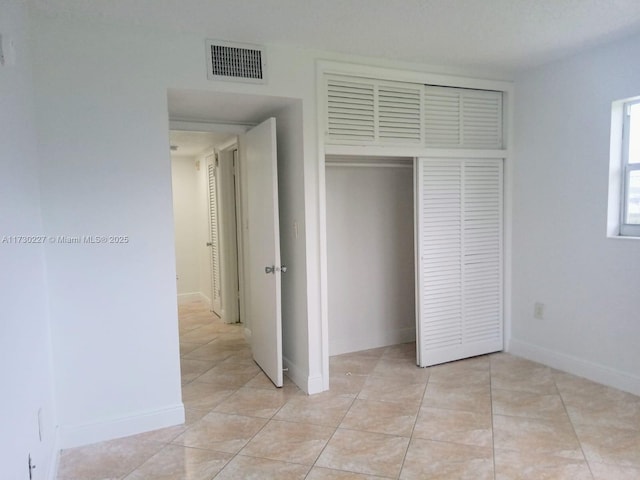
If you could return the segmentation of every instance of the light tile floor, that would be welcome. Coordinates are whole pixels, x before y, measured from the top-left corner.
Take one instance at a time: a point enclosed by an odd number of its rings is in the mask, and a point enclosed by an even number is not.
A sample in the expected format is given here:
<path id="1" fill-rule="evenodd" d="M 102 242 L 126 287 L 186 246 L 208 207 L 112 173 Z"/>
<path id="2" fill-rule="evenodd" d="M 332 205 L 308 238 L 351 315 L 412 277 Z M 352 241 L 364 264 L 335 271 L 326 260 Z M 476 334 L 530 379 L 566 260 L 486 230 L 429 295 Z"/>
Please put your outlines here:
<path id="1" fill-rule="evenodd" d="M 415 367 L 415 344 L 406 344 L 331 357 L 331 391 L 308 397 L 289 381 L 277 390 L 253 362 L 240 325 L 224 325 L 199 302 L 180 306 L 180 329 L 183 393 L 187 419 L 184 425 L 61 452 L 58 480 L 149 479 L 175 480 L 246 479 L 473 479 L 594 479 L 640 479 L 640 398 L 502 352 L 425 369 Z"/>

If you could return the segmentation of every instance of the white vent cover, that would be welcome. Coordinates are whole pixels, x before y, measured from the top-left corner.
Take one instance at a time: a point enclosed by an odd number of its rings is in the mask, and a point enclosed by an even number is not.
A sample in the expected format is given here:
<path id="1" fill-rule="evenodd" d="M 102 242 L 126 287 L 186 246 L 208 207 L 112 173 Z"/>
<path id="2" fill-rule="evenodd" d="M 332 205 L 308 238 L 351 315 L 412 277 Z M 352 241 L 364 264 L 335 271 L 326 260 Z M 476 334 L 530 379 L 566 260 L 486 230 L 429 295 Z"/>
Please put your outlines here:
<path id="1" fill-rule="evenodd" d="M 207 67 L 207 79 L 214 80 L 239 81 L 253 83 L 266 83 L 266 56 L 264 47 L 249 44 L 225 42 L 214 40 L 206 40 Z"/>

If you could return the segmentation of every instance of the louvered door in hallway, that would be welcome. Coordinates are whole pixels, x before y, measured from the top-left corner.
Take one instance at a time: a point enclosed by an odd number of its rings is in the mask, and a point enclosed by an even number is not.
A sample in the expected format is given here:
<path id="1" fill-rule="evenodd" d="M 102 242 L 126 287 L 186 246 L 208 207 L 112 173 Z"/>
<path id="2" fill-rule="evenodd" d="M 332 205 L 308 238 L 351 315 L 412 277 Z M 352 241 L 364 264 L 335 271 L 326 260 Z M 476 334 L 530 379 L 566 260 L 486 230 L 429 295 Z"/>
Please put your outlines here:
<path id="1" fill-rule="evenodd" d="M 208 182 L 208 200 L 209 222 L 209 241 L 207 244 L 210 248 L 211 278 L 211 308 L 213 312 L 220 317 L 222 316 L 221 286 L 220 250 L 219 227 L 218 220 L 219 216 L 218 205 L 218 191 L 217 160 L 215 155 L 211 155 L 206 158 Z"/>

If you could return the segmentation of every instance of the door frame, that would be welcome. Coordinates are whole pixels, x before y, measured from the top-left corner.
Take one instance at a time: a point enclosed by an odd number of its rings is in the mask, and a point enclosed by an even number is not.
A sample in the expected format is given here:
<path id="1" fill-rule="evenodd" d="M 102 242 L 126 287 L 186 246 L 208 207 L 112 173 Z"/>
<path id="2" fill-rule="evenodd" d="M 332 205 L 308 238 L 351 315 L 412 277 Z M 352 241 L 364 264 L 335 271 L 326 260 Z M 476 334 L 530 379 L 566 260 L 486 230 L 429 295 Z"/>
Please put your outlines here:
<path id="1" fill-rule="evenodd" d="M 218 147 L 218 200 L 221 276 L 221 281 L 223 312 L 222 320 L 226 323 L 237 323 L 244 319 L 244 291 L 242 266 L 244 257 L 242 242 L 241 222 L 243 217 L 242 205 L 239 201 L 239 172 L 234 157 L 234 153 L 238 148 L 237 138 L 230 142 Z"/>
<path id="2" fill-rule="evenodd" d="M 317 212 L 309 211 L 306 205 L 309 200 L 308 191 L 315 182 L 314 175 L 310 175 L 304 139 L 309 119 L 305 114 L 305 96 L 299 96 L 213 91 L 191 91 L 182 89 L 168 88 L 168 102 L 180 102 L 183 94 L 198 98 L 210 113 L 204 113 L 194 108 L 193 117 L 183 111 L 178 115 L 169 108 L 169 129 L 174 130 L 201 131 L 241 134 L 262 120 L 267 113 L 284 120 L 284 131 L 285 161 L 280 173 L 285 172 L 285 193 L 294 199 L 295 203 L 285 202 L 295 207 L 286 211 L 287 220 L 284 225 L 290 225 L 290 231 L 283 232 L 289 242 L 286 249 L 291 275 L 288 275 L 286 304 L 290 328 L 283 325 L 284 341 L 289 345 L 292 358 L 282 358 L 289 372 L 288 376 L 305 392 L 316 393 L 323 390 L 323 370 L 319 364 L 321 353 L 319 347 L 320 325 L 318 311 L 320 306 L 319 295 L 309 295 L 309 291 L 319 290 L 319 282 L 313 279 L 318 273 L 317 262 L 309 262 L 309 254 L 313 257 L 318 254 L 314 239 L 318 234 L 315 219 Z M 305 228 L 305 218 L 314 217 L 310 222 L 310 231 Z M 250 292 L 246 291 L 244 295 L 246 304 Z M 298 240 L 298 223 L 301 227 L 300 239 Z M 296 243 L 291 240 L 294 230 Z M 295 276 L 296 282 L 290 280 Z"/>

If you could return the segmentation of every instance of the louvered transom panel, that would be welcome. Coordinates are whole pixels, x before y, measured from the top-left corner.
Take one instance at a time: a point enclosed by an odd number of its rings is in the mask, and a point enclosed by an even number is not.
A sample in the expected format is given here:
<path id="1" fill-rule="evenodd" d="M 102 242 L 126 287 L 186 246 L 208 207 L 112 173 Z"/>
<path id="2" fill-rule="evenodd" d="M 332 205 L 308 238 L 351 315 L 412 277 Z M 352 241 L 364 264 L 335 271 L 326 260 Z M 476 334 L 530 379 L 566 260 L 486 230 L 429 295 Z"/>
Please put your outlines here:
<path id="1" fill-rule="evenodd" d="M 397 143 L 419 143 L 421 139 L 421 88 L 404 88 L 387 85 L 379 85 L 377 90 L 378 96 L 378 134 L 381 141 L 387 141 Z"/>
<path id="2" fill-rule="evenodd" d="M 375 140 L 375 91 L 373 83 L 346 81 L 330 78 L 327 82 L 327 134 L 330 139 L 351 141 L 357 143 Z"/>
<path id="3" fill-rule="evenodd" d="M 417 182 L 418 309 L 419 365 L 426 366 L 495 351 L 502 349 L 502 160 L 422 159 L 418 161 Z"/>
<path id="4" fill-rule="evenodd" d="M 458 345 L 462 342 L 462 316 L 461 293 L 462 286 L 461 269 L 461 254 L 462 244 L 460 235 L 461 225 L 460 205 L 462 200 L 461 167 L 459 163 L 452 164 L 433 162 L 421 163 L 419 192 L 420 204 L 419 213 L 420 237 L 419 241 L 421 284 L 420 308 L 423 313 L 420 323 L 420 334 L 422 349 L 435 350 Z"/>
<path id="5" fill-rule="evenodd" d="M 341 144 L 404 145 L 417 145 L 434 148 L 503 149 L 503 121 L 502 92 L 385 81 L 344 76 L 327 76 L 327 141 Z"/>
<path id="6" fill-rule="evenodd" d="M 465 90 L 462 96 L 462 119 L 463 145 L 468 148 L 502 148 L 502 96 L 501 92 Z"/>
<path id="7" fill-rule="evenodd" d="M 424 95 L 425 137 L 426 145 L 432 147 L 457 147 L 461 144 L 460 127 L 460 92 L 456 89 L 426 86 Z"/>
<path id="8" fill-rule="evenodd" d="M 464 178 L 462 232 L 464 251 L 462 264 L 463 270 L 463 292 L 464 330 L 465 342 L 478 342 L 502 339 L 502 205 L 502 161 L 465 161 L 463 174 Z"/>
<path id="9" fill-rule="evenodd" d="M 425 140 L 426 146 L 448 148 L 499 149 L 503 147 L 502 142 L 502 92 L 443 87 L 426 86 L 424 98 L 425 134 Z"/>

